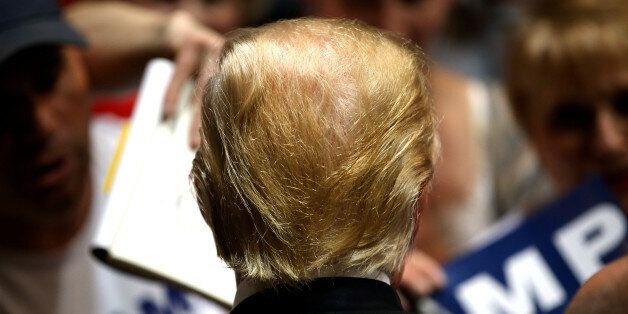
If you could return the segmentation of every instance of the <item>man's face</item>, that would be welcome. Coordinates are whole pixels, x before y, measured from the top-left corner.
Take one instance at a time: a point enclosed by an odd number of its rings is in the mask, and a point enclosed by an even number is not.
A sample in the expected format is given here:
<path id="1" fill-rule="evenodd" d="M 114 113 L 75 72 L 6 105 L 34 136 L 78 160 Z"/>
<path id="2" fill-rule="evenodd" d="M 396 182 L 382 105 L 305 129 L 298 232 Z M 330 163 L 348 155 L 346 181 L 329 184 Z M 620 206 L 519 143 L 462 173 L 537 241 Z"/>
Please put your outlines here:
<path id="1" fill-rule="evenodd" d="M 88 155 L 88 108 L 87 103 L 88 83 L 86 73 L 77 48 L 66 47 L 61 49 L 61 62 L 56 81 L 50 76 L 51 82 L 41 82 L 34 84 L 51 84 L 46 92 L 40 93 L 29 87 L 13 91 L 3 90 L 3 95 L 8 95 L 0 109 L 2 120 L 0 127 L 0 216 L 27 222 L 61 223 L 75 216 L 77 207 L 84 203 L 89 194 Z M 42 80 L 47 78 L 42 73 Z"/>
<path id="2" fill-rule="evenodd" d="M 561 194 L 592 175 L 600 175 L 604 178 L 618 198 L 624 208 L 628 208 L 628 68 L 608 75 L 587 86 L 572 85 L 557 89 L 563 92 L 551 92 L 541 95 L 544 100 L 538 101 L 529 110 L 528 129 L 533 143 L 546 170 L 554 181 L 556 187 Z"/>

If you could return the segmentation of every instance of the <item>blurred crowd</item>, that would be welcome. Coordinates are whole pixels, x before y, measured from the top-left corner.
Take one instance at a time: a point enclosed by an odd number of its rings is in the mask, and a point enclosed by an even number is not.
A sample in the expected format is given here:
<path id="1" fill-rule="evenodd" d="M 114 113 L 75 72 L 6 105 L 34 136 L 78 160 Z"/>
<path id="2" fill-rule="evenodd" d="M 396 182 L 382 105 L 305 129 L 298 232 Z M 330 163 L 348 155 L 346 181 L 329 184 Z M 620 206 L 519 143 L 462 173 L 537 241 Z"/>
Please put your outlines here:
<path id="1" fill-rule="evenodd" d="M 0 313 L 34 313 L 139 312 L 150 313 L 227 312 L 224 308 L 193 295 L 107 269 L 91 259 L 87 247 L 107 198 L 101 192 L 103 171 L 110 159 L 122 120 L 128 119 L 130 111 L 120 109 L 133 103 L 144 66 L 152 57 L 172 58 L 176 68 L 166 95 L 164 117 L 171 115 L 183 85 L 192 78 L 197 84 L 191 101 L 200 107 L 202 94 L 230 31 L 243 27 L 254 27 L 278 20 L 309 16 L 354 19 L 417 43 L 428 59 L 425 73 L 437 120 L 441 152 L 428 193 L 421 200 L 420 225 L 399 279 L 399 293 L 407 310 L 416 310 L 414 301 L 447 284 L 441 266 L 467 251 L 492 224 L 506 216 L 526 216 L 594 174 L 602 176 L 623 206 L 628 206 L 628 5 L 623 0 L 549 0 L 545 1 L 437 0 L 133 0 L 122 1 L 50 0 L 0 0 L 0 166 Z M 190 129 L 192 147 L 199 145 L 198 123 Z M 624 276 L 625 262 L 609 276 Z"/>

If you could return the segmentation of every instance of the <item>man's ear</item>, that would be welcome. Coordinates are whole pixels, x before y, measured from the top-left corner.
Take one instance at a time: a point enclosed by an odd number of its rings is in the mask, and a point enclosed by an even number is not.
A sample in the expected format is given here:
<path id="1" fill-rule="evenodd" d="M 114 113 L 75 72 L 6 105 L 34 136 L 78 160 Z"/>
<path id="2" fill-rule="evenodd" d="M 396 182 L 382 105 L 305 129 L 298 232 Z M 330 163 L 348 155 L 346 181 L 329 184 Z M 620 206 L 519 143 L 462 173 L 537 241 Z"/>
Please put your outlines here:
<path id="1" fill-rule="evenodd" d="M 428 185 L 422 189 L 423 192 L 419 198 L 414 205 L 412 212 L 412 218 L 414 221 L 414 227 L 408 248 L 409 248 L 405 254 L 403 260 L 401 269 L 396 273 L 392 274 L 391 279 L 391 285 L 398 288 L 401 277 L 403 267 L 411 251 L 413 250 L 418 232 L 420 221 L 421 212 L 427 208 L 428 204 L 428 199 L 429 185 Z"/>
<path id="2" fill-rule="evenodd" d="M 410 247 L 413 247 L 415 239 L 418 233 L 420 222 L 421 213 L 428 208 L 428 200 L 429 200 L 428 196 L 430 188 L 429 189 L 430 185 L 428 185 L 422 189 L 422 192 L 419 198 L 416 202 L 414 206 L 412 214 L 412 218 L 414 221 L 414 228 L 410 245 Z"/>

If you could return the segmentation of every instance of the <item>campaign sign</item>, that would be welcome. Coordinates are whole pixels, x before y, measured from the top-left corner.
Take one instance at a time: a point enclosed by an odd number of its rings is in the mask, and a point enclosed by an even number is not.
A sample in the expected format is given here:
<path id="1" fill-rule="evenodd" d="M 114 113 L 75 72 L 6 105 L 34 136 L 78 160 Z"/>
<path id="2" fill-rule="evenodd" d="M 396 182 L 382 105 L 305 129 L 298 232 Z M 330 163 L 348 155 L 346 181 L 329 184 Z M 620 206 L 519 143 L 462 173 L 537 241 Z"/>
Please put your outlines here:
<path id="1" fill-rule="evenodd" d="M 604 265 L 626 253 L 628 224 L 626 217 L 601 179 L 595 178 L 580 186 L 566 196 L 551 204 L 509 232 L 446 266 L 445 271 L 448 277 L 448 287 L 432 296 L 434 300 L 445 309 L 453 313 L 562 313 L 580 285 Z"/>

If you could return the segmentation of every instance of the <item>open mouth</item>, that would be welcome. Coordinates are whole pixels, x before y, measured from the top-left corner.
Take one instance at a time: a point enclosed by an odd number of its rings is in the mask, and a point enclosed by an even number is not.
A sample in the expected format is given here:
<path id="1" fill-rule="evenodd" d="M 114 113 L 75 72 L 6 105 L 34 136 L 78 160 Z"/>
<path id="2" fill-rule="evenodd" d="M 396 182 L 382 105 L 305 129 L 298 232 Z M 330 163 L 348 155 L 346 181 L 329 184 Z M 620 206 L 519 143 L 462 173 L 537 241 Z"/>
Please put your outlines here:
<path id="1" fill-rule="evenodd" d="M 55 159 L 40 166 L 35 170 L 35 183 L 38 187 L 43 188 L 49 188 L 57 186 L 62 184 L 67 181 L 71 172 L 72 166 L 70 158 L 66 157 L 61 157 Z"/>

